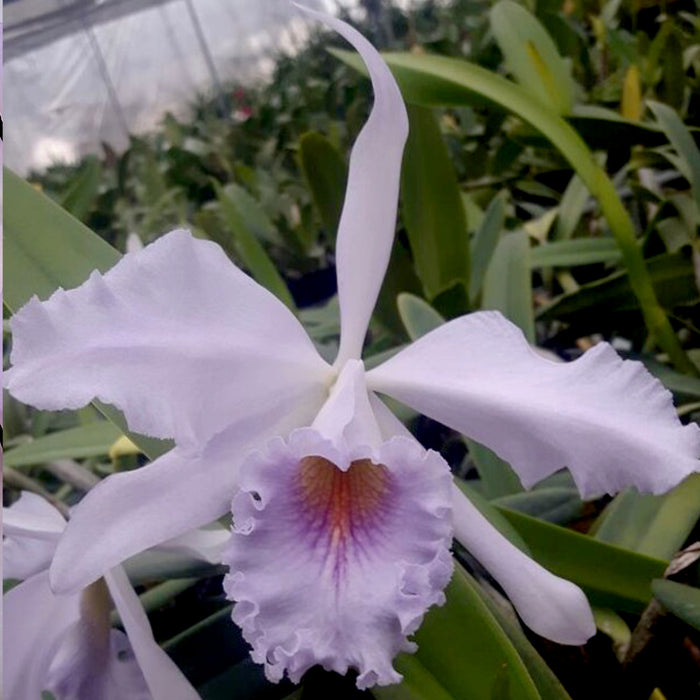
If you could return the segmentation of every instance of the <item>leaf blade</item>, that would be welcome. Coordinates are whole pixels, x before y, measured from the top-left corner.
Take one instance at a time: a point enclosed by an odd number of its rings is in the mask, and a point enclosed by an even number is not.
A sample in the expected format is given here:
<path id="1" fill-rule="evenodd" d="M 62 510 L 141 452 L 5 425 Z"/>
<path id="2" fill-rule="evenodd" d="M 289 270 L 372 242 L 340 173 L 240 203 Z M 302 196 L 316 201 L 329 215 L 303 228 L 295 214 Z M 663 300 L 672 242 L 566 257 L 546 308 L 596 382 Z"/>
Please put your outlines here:
<path id="1" fill-rule="evenodd" d="M 433 299 L 441 292 L 460 282 L 467 288 L 469 276 L 469 252 L 466 219 L 455 172 L 436 119 L 428 108 L 408 105 L 409 135 L 404 155 L 401 179 L 402 216 L 408 235 L 416 269 L 428 299 Z"/>
<path id="2" fill-rule="evenodd" d="M 347 167 L 344 160 L 328 139 L 318 132 L 307 132 L 301 136 L 299 143 L 299 156 L 302 173 L 310 189 L 314 203 L 321 217 L 322 223 L 330 241 L 335 241 L 339 221 L 345 197 L 345 192 L 347 181 Z"/>
<path id="3" fill-rule="evenodd" d="M 482 299 L 482 308 L 499 310 L 507 318 L 520 327 L 530 343 L 534 343 L 535 334 L 534 323 L 534 313 L 532 300 L 530 250 L 529 238 L 524 230 L 505 235 L 498 244 L 485 275 Z"/>
<path id="4" fill-rule="evenodd" d="M 490 17 L 491 27 L 505 60 L 507 68 L 520 84 L 530 92 L 547 107 L 552 108 L 560 114 L 569 114 L 573 108 L 574 98 L 574 84 L 568 67 L 559 54 L 555 44 L 545 29 L 535 17 L 523 7 L 509 0 L 500 0 L 491 10 Z"/>
<path id="5" fill-rule="evenodd" d="M 109 422 L 100 420 L 86 425 L 46 435 L 7 451 L 3 455 L 3 465 L 16 468 L 62 459 L 73 459 L 91 457 L 108 454 L 110 448 L 118 438 L 122 436 L 122 432 Z"/>

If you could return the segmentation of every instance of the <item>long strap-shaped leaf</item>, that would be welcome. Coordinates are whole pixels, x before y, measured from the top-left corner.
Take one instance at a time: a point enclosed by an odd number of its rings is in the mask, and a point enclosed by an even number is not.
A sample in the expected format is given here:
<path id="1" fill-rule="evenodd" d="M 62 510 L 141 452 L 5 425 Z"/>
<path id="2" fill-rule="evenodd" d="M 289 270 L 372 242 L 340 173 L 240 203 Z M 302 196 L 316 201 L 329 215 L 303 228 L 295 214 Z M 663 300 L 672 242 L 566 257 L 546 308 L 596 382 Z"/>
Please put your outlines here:
<path id="1" fill-rule="evenodd" d="M 447 57 L 406 53 L 388 53 L 383 55 L 392 70 L 406 101 L 430 106 L 467 104 L 473 102 L 475 97 L 488 100 L 512 112 L 542 132 L 570 163 L 590 192 L 597 200 L 620 249 L 624 263 L 628 271 L 632 288 L 639 302 L 647 328 L 652 336 L 669 356 L 676 367 L 690 375 L 698 372 L 682 349 L 665 312 L 658 301 L 640 249 L 636 240 L 634 225 L 616 192 L 614 185 L 577 132 L 553 110 L 548 109 L 521 87 L 483 68 L 465 61 Z M 359 59 L 352 53 L 334 50 L 333 54 L 360 71 Z"/>

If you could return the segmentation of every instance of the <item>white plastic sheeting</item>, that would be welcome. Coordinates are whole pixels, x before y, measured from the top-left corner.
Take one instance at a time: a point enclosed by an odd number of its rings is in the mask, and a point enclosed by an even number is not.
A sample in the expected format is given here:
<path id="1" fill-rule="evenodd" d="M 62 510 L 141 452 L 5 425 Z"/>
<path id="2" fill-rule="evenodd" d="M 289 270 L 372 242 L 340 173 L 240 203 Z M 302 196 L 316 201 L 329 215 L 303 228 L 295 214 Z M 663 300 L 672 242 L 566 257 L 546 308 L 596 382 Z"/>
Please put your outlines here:
<path id="1" fill-rule="evenodd" d="M 4 79 L 6 139 L 4 153 L 5 163 L 19 173 L 43 168 L 55 161 L 73 161 L 86 153 L 100 153 L 102 141 L 119 151 L 128 143 L 127 132 L 137 134 L 153 130 L 167 110 L 184 116 L 196 94 L 215 94 L 217 77 L 223 84 L 261 79 L 272 69 L 274 56 L 280 51 L 293 51 L 303 43 L 312 24 L 287 0 L 146 0 L 128 3 L 128 12 L 124 11 L 125 0 L 79 0 L 69 7 L 67 0 L 16 0 L 5 6 L 5 52 Z M 303 0 L 306 5 L 329 11 L 336 9 L 335 0 Z M 48 14 L 27 20 L 27 14 L 41 3 Z M 110 3 L 123 6 L 121 14 L 100 12 Z M 61 14 L 61 9 L 71 9 L 73 14 Z M 18 19 L 13 29 L 11 21 L 13 16 Z"/>

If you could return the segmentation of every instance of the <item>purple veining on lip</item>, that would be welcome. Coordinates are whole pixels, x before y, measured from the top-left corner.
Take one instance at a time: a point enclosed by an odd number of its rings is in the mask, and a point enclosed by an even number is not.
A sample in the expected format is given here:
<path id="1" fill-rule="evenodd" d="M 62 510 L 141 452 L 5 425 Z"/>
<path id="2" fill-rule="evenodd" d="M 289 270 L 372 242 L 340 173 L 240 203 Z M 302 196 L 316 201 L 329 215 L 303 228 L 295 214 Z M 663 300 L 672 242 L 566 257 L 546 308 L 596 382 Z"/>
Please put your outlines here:
<path id="1" fill-rule="evenodd" d="M 332 462 L 320 456 L 308 456 L 300 460 L 290 484 L 294 494 L 290 502 L 290 510 L 296 514 L 298 537 L 309 545 L 310 550 L 320 555 L 324 570 L 331 570 L 337 593 L 347 570 L 349 557 L 371 559 L 371 553 L 378 554 L 376 548 L 384 530 L 390 526 L 391 515 L 395 507 L 395 482 L 387 467 L 373 463 L 368 459 L 354 461 L 345 472 Z"/>

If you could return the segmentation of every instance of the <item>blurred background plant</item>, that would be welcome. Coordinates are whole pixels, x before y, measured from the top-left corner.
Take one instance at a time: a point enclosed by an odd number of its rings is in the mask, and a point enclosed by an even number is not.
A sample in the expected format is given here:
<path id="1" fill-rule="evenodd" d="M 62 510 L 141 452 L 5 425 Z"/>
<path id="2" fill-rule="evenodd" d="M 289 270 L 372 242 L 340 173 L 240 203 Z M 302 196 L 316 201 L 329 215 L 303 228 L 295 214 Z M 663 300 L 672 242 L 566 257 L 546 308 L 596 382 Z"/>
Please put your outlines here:
<path id="1" fill-rule="evenodd" d="M 700 118 L 700 23 L 696 1 L 676 0 L 667 3 L 571 0 L 414 2 L 407 9 L 367 0 L 351 21 L 388 56 L 409 106 L 411 132 L 403 166 L 398 233 L 388 274 L 371 327 L 368 365 L 448 319 L 476 309 L 499 309 L 553 358 L 572 359 L 601 339 L 610 340 L 622 355 L 643 361 L 672 391 L 683 421 L 700 418 L 700 153 L 696 144 Z M 452 583 L 447 612 L 432 614 L 417 637 L 423 651 L 398 663 L 407 680 L 401 687 L 372 691 L 377 698 L 622 698 L 688 698 L 700 693 L 700 573 L 691 553 L 667 570 L 679 550 L 699 540 L 700 476 L 691 478 L 667 496 L 653 497 L 630 492 L 583 504 L 566 472 L 525 493 L 509 466 L 481 446 L 405 410 L 402 415 L 422 442 L 444 453 L 461 482 L 495 522 L 546 566 L 583 586 L 595 605 L 600 634 L 582 650 L 558 648 L 521 631 L 511 610 L 468 554 L 458 553 L 469 575 Z M 158 132 L 134 138 L 122 154 L 109 148 L 78 163 L 31 173 L 27 180 L 118 250 L 125 251 L 130 233 L 145 245 L 172 228 L 184 227 L 221 244 L 231 258 L 296 311 L 324 356 L 332 358 L 337 346 L 338 325 L 333 252 L 350 148 L 370 105 L 371 88 L 339 38 L 320 32 L 297 55 L 280 55 L 267 85 L 227 85 L 227 114 L 218 98 L 198 98 L 186 120 L 166 115 Z M 156 633 L 207 698 L 256 697 L 356 695 L 347 682 L 321 672 L 309 674 L 301 689 L 267 686 L 230 623 L 215 571 L 203 578 L 179 571 L 149 585 L 146 595 Z M 71 504 L 101 476 L 140 464 L 149 445 L 113 447 L 122 433 L 90 407 L 76 414 L 34 412 L 4 395 L 6 499 L 29 487 Z M 6 250 L 5 307 L 12 311 L 32 295 L 75 283 L 91 269 L 112 263 L 95 250 L 79 260 L 44 232 L 50 224 L 79 243 L 88 233 L 12 175 L 6 177 L 7 233 L 36 229 L 42 253 L 23 258 L 13 246 Z M 504 662 L 523 665 L 520 676 L 499 671 Z M 436 649 L 453 660 L 445 667 Z"/>

